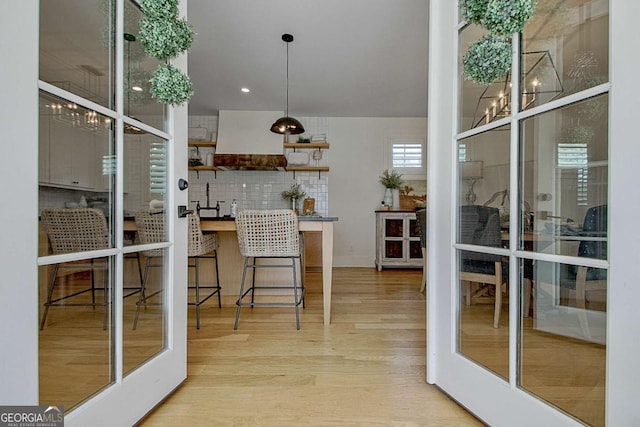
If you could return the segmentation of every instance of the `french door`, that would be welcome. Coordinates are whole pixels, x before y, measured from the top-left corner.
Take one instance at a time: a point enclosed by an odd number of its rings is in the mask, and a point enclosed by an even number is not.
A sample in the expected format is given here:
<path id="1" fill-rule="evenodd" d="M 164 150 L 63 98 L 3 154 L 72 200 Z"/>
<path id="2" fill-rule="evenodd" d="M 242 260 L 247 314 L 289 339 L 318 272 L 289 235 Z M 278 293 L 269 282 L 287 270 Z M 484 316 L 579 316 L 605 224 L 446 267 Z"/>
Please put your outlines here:
<path id="1" fill-rule="evenodd" d="M 14 111 L 14 121 L 37 132 L 27 133 L 22 155 L 24 162 L 3 165 L 9 171 L 25 167 L 31 172 L 30 187 L 7 194 L 17 205 L 32 210 L 28 214 L 11 218 L 16 229 L 34 230 L 24 236 L 34 250 L 7 267 L 7 271 L 30 271 L 13 284 L 29 291 L 3 312 L 25 319 L 28 327 L 5 331 L 3 341 L 23 343 L 24 357 L 6 359 L 11 367 L 4 379 L 17 387 L 13 395 L 3 396 L 3 404 L 64 406 L 66 425 L 133 425 L 186 378 L 186 220 L 177 216 L 177 205 L 187 205 L 187 195 L 178 190 L 177 179 L 186 175 L 187 107 L 168 108 L 150 99 L 148 80 L 158 63 L 144 55 L 138 36 L 138 22 L 142 15 L 137 2 L 130 0 L 27 1 L 8 10 L 7 26 L 2 29 L 5 41 L 16 37 L 9 22 L 19 22 L 35 32 L 24 38 L 24 55 L 10 50 L 10 58 L 24 59 L 25 73 L 36 79 L 16 78 L 12 93 L 30 107 Z M 142 243 L 136 232 L 135 216 L 142 211 L 149 211 L 159 219 L 159 239 Z M 176 66 L 186 70 L 186 57 L 173 61 Z M 36 52 L 41 52 L 36 63 L 26 53 Z M 187 4 L 183 0 L 179 10 L 185 15 Z M 60 239 L 68 241 L 66 246 L 56 244 Z"/>
<path id="2" fill-rule="evenodd" d="M 535 13 L 522 32 L 511 35 L 512 70 L 488 86 L 465 79 L 462 63 L 468 48 L 489 33 L 482 26 L 465 22 L 456 2 L 431 0 L 429 124 L 430 140 L 429 165 L 429 255 L 428 381 L 435 383 L 490 425 L 632 425 L 637 416 L 630 398 L 620 396 L 634 389 L 622 349 L 638 354 L 637 339 L 612 325 L 633 321 L 637 311 L 623 301 L 638 293 L 624 285 L 638 275 L 631 268 L 638 251 L 629 244 L 629 232 L 619 220 L 636 208 L 637 200 L 622 196 L 629 189 L 634 167 L 621 160 L 638 150 L 627 141 L 637 128 L 623 119 L 636 101 L 628 94 L 634 82 L 628 69 L 637 66 L 637 59 L 625 53 L 626 39 L 618 29 L 633 25 L 631 18 L 639 7 L 632 2 L 538 0 Z"/>

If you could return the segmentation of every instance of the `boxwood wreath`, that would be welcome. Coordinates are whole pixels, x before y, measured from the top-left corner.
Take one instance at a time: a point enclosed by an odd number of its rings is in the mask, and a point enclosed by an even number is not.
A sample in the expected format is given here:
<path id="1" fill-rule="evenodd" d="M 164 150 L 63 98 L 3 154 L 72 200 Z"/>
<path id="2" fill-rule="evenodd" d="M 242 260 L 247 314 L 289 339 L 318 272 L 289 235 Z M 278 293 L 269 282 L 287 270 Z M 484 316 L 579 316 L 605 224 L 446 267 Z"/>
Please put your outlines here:
<path id="1" fill-rule="evenodd" d="M 521 32 L 526 24 L 533 15 L 537 4 L 537 0 L 461 0 L 460 4 L 463 10 L 463 16 L 468 21 L 485 27 L 491 33 L 472 45 L 463 60 L 464 72 L 467 78 L 481 85 L 490 85 L 504 76 L 509 72 L 511 65 L 511 45 L 508 36 L 515 32 Z"/>
<path id="2" fill-rule="evenodd" d="M 510 69 L 512 61 L 512 54 L 511 43 L 504 37 L 489 34 L 470 46 L 468 51 L 463 60 L 464 72 L 468 79 L 482 85 L 488 85 L 492 83 L 508 73 Z"/>
<path id="3" fill-rule="evenodd" d="M 192 85 L 189 77 L 177 68 L 169 64 L 170 59 L 175 58 L 181 53 L 189 49 L 193 41 L 194 35 L 192 28 L 184 18 L 180 19 L 178 15 L 178 0 L 141 0 L 140 5 L 145 17 L 139 21 L 139 35 L 141 44 L 146 54 L 163 62 L 156 70 L 150 79 L 151 87 L 151 96 L 161 103 L 177 106 L 189 101 L 193 95 Z"/>

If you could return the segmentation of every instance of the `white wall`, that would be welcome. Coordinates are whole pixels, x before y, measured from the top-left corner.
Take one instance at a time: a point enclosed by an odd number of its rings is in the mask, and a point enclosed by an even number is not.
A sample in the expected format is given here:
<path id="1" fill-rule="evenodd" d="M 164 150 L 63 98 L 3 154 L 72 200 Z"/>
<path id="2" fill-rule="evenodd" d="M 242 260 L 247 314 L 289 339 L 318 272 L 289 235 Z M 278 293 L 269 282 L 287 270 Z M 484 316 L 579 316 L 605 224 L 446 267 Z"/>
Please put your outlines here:
<path id="1" fill-rule="evenodd" d="M 380 204 L 385 190 L 377 180 L 381 172 L 388 167 L 385 163 L 385 145 L 388 138 L 422 138 L 426 140 L 427 125 L 426 118 L 329 118 L 329 126 L 331 149 L 331 157 L 329 177 L 329 215 L 339 217 L 339 221 L 335 224 L 334 247 L 334 267 L 373 267 L 375 258 L 375 210 Z"/>

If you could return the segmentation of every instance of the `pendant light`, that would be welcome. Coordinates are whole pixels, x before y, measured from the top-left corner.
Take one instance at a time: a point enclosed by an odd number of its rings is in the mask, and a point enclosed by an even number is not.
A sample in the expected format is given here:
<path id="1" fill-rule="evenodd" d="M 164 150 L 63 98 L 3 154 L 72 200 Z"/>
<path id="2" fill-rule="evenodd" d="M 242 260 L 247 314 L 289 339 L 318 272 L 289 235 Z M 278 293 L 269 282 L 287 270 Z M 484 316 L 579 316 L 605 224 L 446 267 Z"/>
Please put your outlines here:
<path id="1" fill-rule="evenodd" d="M 288 83 L 289 75 L 289 43 L 293 41 L 294 37 L 290 34 L 283 34 L 282 39 L 286 44 L 287 48 L 286 53 L 286 107 L 285 116 L 278 119 L 273 123 L 270 130 L 275 133 L 287 135 L 292 134 L 301 134 L 305 132 L 303 125 L 297 120 L 294 118 L 288 116 L 288 101 L 289 87 Z"/>

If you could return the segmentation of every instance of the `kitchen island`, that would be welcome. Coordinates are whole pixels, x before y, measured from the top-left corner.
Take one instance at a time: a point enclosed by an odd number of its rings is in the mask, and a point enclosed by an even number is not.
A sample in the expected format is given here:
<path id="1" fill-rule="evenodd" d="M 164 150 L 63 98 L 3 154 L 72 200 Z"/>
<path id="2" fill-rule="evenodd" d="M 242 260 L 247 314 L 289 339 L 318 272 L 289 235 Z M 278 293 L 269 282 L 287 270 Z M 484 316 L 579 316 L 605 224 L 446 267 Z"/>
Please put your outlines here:
<path id="1" fill-rule="evenodd" d="M 338 217 L 325 217 L 299 216 L 299 230 L 304 233 L 311 232 L 320 232 L 322 235 L 322 245 L 323 305 L 324 325 L 330 325 L 332 281 L 333 255 L 333 223 L 337 221 Z M 201 220 L 201 227 L 204 232 L 210 231 L 223 232 L 236 232 L 236 226 L 235 221 L 213 218 L 202 217 Z"/>
<path id="2" fill-rule="evenodd" d="M 236 225 L 234 219 L 227 217 L 201 217 L 201 227 L 204 232 L 218 232 L 219 240 L 218 258 L 221 269 L 220 278 L 223 290 L 233 290 L 235 285 L 239 290 L 242 267 L 244 261 L 238 249 L 236 233 Z M 299 230 L 304 233 L 321 233 L 322 251 L 322 272 L 323 278 L 322 282 L 323 302 L 323 322 L 325 326 L 330 325 L 333 258 L 333 228 L 334 222 L 338 221 L 338 217 L 327 217 L 299 216 Z M 135 231 L 135 222 L 131 220 L 125 220 L 125 231 Z M 237 291 L 234 295 L 237 299 Z M 202 280 L 206 280 L 205 275 Z"/>

